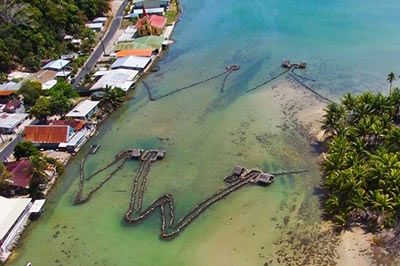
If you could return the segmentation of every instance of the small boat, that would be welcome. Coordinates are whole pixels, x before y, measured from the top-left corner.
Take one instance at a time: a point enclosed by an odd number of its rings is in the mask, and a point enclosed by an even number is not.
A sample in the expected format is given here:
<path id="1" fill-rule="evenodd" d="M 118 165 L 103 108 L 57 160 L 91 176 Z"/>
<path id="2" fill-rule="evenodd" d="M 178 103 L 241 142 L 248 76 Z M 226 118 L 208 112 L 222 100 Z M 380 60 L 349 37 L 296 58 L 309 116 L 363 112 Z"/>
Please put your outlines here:
<path id="1" fill-rule="evenodd" d="M 101 146 L 98 144 L 94 144 L 92 145 L 91 145 L 90 149 L 90 153 L 93 154 L 95 154 L 99 148 Z"/>

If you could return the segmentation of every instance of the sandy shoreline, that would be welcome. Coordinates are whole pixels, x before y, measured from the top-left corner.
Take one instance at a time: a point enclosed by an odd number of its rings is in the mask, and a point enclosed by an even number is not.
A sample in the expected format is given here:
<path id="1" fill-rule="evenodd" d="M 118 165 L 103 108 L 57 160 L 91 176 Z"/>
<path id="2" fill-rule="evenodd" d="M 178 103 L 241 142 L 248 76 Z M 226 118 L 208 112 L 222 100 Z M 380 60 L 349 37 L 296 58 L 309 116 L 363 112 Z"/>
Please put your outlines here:
<path id="1" fill-rule="evenodd" d="M 301 134 L 307 134 L 311 144 L 319 145 L 317 144 L 324 140 L 324 134 L 320 129 L 322 117 L 324 113 L 323 109 L 326 107 L 327 103 L 317 98 L 317 97 L 294 82 L 287 79 L 281 81 L 276 85 L 272 86 L 271 90 L 285 96 L 280 99 L 287 110 L 285 115 L 297 124 L 304 132 Z M 367 232 L 359 227 L 354 227 L 349 230 L 343 231 L 338 235 L 338 240 L 336 244 L 336 251 L 337 255 L 336 260 L 336 265 L 370 265 L 378 262 L 379 258 L 373 254 L 378 252 L 373 246 L 374 238 L 380 236 Z M 328 221 L 324 221 L 329 230 L 334 230 L 334 225 Z M 316 159 L 321 154 L 316 152 Z M 377 253 L 382 253 L 382 251 Z"/>

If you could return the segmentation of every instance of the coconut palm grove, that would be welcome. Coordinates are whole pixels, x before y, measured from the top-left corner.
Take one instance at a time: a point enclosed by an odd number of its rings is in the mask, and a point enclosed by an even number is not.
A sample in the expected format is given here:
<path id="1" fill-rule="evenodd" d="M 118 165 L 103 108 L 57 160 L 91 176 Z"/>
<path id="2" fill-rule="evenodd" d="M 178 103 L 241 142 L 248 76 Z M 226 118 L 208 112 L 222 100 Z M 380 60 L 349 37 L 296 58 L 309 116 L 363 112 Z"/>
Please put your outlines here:
<path id="1" fill-rule="evenodd" d="M 327 197 L 325 203 L 326 212 L 340 225 L 345 226 L 356 222 L 360 222 L 374 229 L 392 227 L 399 217 L 400 205 L 400 94 L 399 88 L 395 88 L 386 96 L 380 93 L 376 94 L 366 92 L 358 96 L 347 94 L 342 98 L 340 104 L 330 103 L 325 110 L 322 123 L 322 128 L 328 135 L 326 146 L 327 151 L 323 164 L 323 169 L 325 173 L 324 187 L 327 192 Z"/>

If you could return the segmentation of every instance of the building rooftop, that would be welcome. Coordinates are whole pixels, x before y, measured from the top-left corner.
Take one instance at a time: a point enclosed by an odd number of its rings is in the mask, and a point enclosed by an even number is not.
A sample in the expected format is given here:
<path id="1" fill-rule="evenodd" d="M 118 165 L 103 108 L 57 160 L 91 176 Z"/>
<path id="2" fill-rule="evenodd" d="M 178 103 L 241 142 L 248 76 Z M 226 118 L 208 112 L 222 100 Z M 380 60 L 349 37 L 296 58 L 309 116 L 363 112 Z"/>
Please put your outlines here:
<path id="1" fill-rule="evenodd" d="M 160 7 L 161 8 L 144 8 L 146 9 L 146 13 L 151 14 L 160 13 L 164 13 L 164 8 Z M 143 10 L 141 9 L 134 9 L 133 12 L 133 14 L 139 15 L 143 14 Z"/>
<path id="2" fill-rule="evenodd" d="M 117 52 L 116 55 L 117 58 L 129 56 L 134 55 L 134 56 L 145 57 L 151 57 L 152 53 L 153 53 L 154 49 L 133 49 L 131 50 L 122 50 Z"/>
<path id="3" fill-rule="evenodd" d="M 112 65 L 111 67 L 112 69 L 123 68 L 137 68 L 142 69 L 146 67 L 147 65 L 151 60 L 150 58 L 146 57 L 131 56 L 127 56 L 127 57 L 118 58 Z"/>
<path id="4" fill-rule="evenodd" d="M 12 129 L 14 128 L 20 123 L 28 117 L 28 114 L 20 113 L 11 114 L 5 113 L 0 113 L 0 128 Z"/>
<path id="5" fill-rule="evenodd" d="M 16 92 L 13 90 L 0 90 L 0 96 L 8 96 Z"/>
<path id="6" fill-rule="evenodd" d="M 97 30 L 101 30 L 103 27 L 103 23 L 88 23 L 84 25 L 87 25 L 85 26 L 91 29 Z"/>
<path id="7" fill-rule="evenodd" d="M 118 87 L 125 91 L 129 90 L 134 83 L 134 81 L 137 76 L 139 72 L 135 70 L 121 69 L 114 69 L 116 70 L 111 70 L 104 73 L 102 77 L 94 84 L 90 90 L 96 90 L 103 89 L 107 86 L 110 86 L 111 88 Z"/>
<path id="8" fill-rule="evenodd" d="M 44 66 L 41 68 L 44 69 L 60 70 L 62 69 L 67 65 L 68 65 L 70 61 L 68 60 L 61 59 L 57 59 L 49 62 Z"/>
<path id="9" fill-rule="evenodd" d="M 25 141 L 30 141 L 33 143 L 55 143 L 68 142 L 70 130 L 70 126 L 66 125 L 30 125 L 25 127 Z"/>
<path id="10" fill-rule="evenodd" d="M 94 19 L 93 20 L 92 22 L 94 23 L 105 22 L 107 21 L 107 17 L 98 17 Z"/>
<path id="11" fill-rule="evenodd" d="M 86 123 L 86 121 L 77 119 L 71 119 L 67 120 L 56 120 L 51 122 L 50 124 L 53 125 L 68 125 L 74 129 L 76 131 L 78 131 L 83 128 L 83 127 Z"/>
<path id="12" fill-rule="evenodd" d="M 18 161 L 12 162 L 8 162 L 5 166 L 8 171 L 13 175 L 12 183 L 11 183 L 13 186 L 27 188 L 29 187 L 29 184 L 33 174 L 33 170 L 32 165 L 29 159 L 23 159 Z"/>
<path id="13" fill-rule="evenodd" d="M 60 143 L 59 147 L 65 147 L 63 148 L 70 146 L 71 146 L 75 147 L 79 142 L 82 139 L 86 136 L 84 132 L 77 132 L 68 142 L 64 143 Z"/>
<path id="14" fill-rule="evenodd" d="M 96 107 L 96 106 L 101 102 L 97 101 L 86 100 L 81 102 L 70 111 L 66 116 L 67 117 L 84 117 Z"/>
<path id="15" fill-rule="evenodd" d="M 43 84 L 42 85 L 42 90 L 46 90 L 50 89 L 56 85 L 57 84 L 57 80 L 56 79 L 52 79 L 48 81 Z"/>
<path id="16" fill-rule="evenodd" d="M 149 20 L 150 23 L 153 27 L 162 28 L 164 27 L 167 21 L 167 18 L 162 16 L 156 15 L 152 15 L 149 17 L 147 16 Z M 136 25 L 136 28 L 139 28 L 142 24 L 146 16 L 145 16 L 141 19 L 140 19 Z"/>
<path id="17" fill-rule="evenodd" d="M 54 79 L 56 75 L 56 71 L 47 69 L 45 70 L 43 69 L 33 74 L 30 78 L 31 81 L 36 81 L 42 83 L 40 84 L 44 84 L 49 81 Z"/>
<path id="18" fill-rule="evenodd" d="M 40 200 L 35 200 L 32 206 L 29 211 L 31 213 L 39 213 L 42 209 L 43 205 L 44 205 L 46 200 L 44 199 L 38 199 Z"/>
<path id="19" fill-rule="evenodd" d="M 17 221 L 20 216 L 24 211 L 31 201 L 31 198 L 21 199 L 23 198 L 18 198 L 8 199 L 4 197 L 0 196 L 0 239 L 3 239 Z"/>
<path id="20" fill-rule="evenodd" d="M 14 91 L 18 90 L 21 86 L 21 83 L 20 82 L 18 83 L 10 81 L 10 82 L 5 83 L 1 84 L 0 85 L 0 90 L 3 91 Z"/>

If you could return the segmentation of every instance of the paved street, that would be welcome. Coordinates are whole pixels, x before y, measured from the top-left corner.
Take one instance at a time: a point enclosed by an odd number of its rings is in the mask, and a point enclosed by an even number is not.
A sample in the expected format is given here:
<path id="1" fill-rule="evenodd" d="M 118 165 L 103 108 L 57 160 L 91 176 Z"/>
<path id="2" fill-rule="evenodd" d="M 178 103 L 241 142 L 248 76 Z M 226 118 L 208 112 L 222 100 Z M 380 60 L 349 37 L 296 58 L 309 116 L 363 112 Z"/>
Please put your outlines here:
<path id="1" fill-rule="evenodd" d="M 23 142 L 23 139 L 21 135 L 18 135 L 17 138 L 16 138 L 7 145 L 0 153 L 0 158 L 2 162 L 12 154 L 15 146 L 16 146 L 19 141 Z M 4 139 L 4 134 L 3 137 Z"/>
<path id="2" fill-rule="evenodd" d="M 103 49 L 101 44 L 100 44 L 88 60 L 83 68 L 78 74 L 75 78 L 75 82 L 73 84 L 75 88 L 78 88 L 81 81 L 85 76 L 88 73 L 92 70 L 96 63 L 102 55 L 103 53 Z M 121 5 L 118 10 L 114 17 L 114 19 L 110 28 L 103 40 L 104 47 L 106 47 L 117 31 L 120 25 L 120 23 L 123 18 L 123 14 L 126 7 L 128 3 L 128 0 L 125 0 Z"/>

